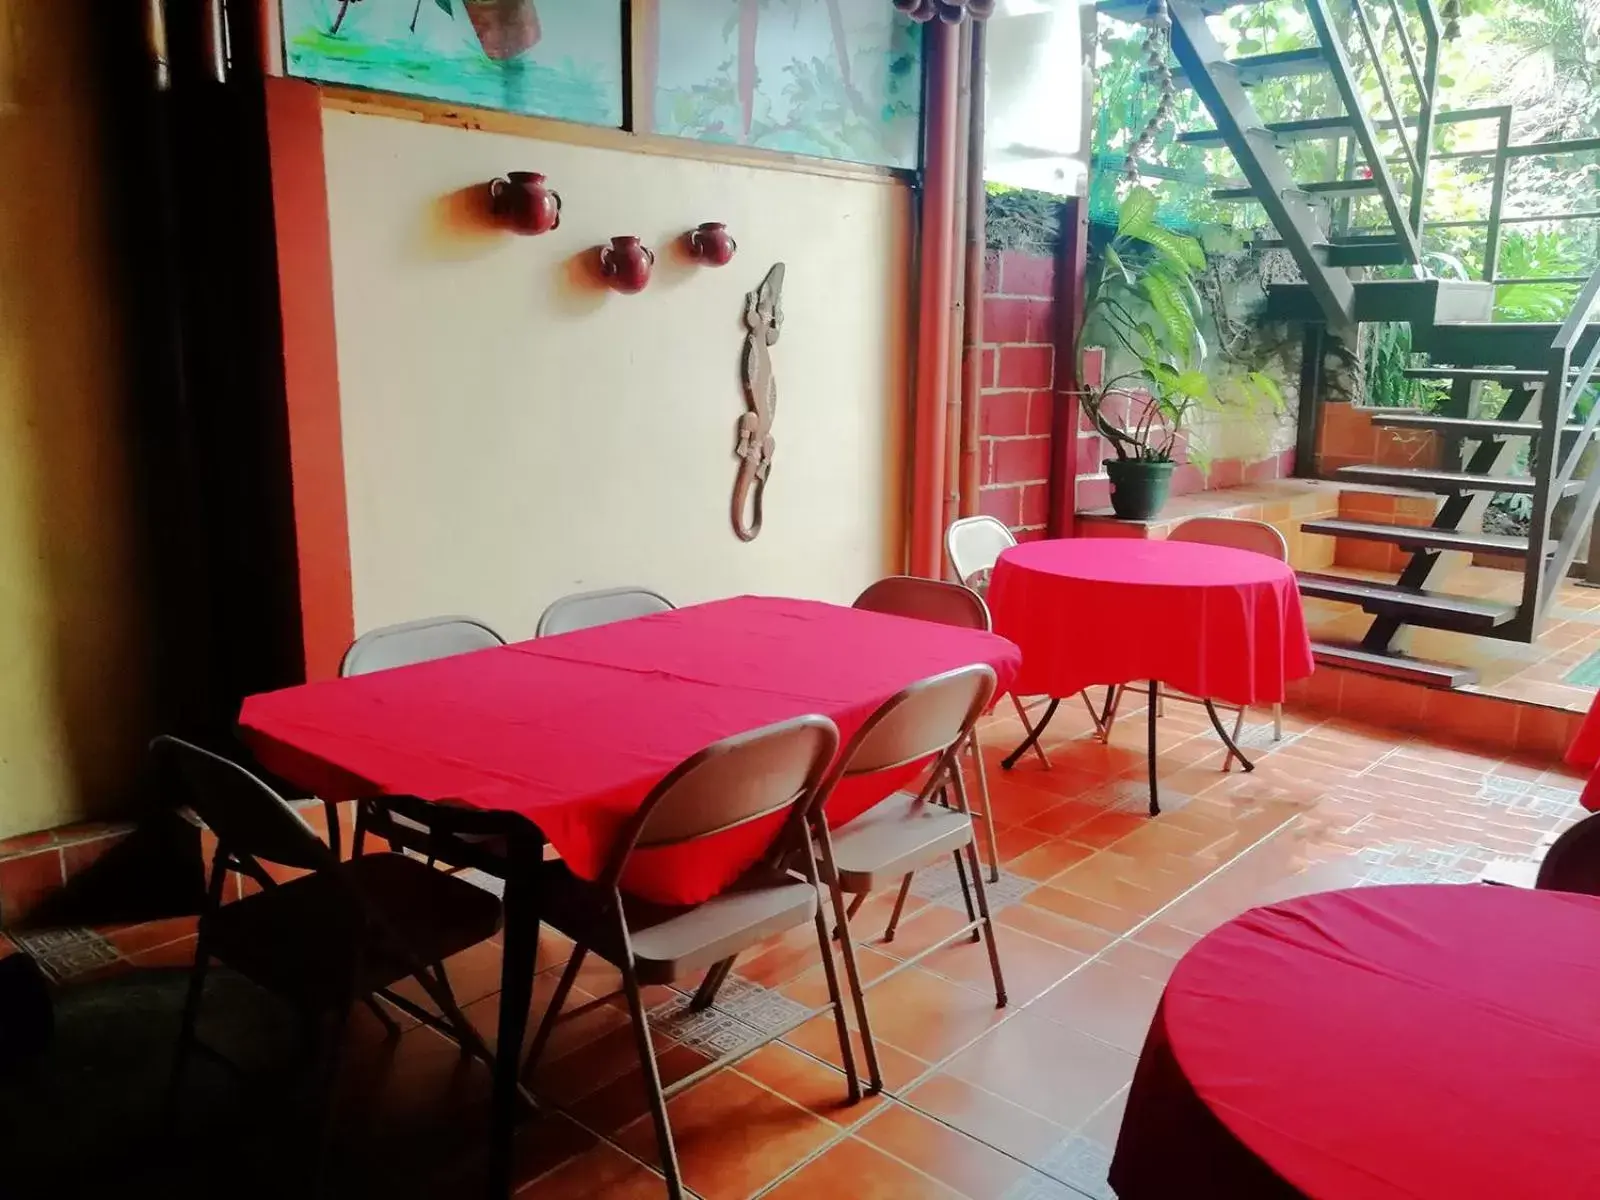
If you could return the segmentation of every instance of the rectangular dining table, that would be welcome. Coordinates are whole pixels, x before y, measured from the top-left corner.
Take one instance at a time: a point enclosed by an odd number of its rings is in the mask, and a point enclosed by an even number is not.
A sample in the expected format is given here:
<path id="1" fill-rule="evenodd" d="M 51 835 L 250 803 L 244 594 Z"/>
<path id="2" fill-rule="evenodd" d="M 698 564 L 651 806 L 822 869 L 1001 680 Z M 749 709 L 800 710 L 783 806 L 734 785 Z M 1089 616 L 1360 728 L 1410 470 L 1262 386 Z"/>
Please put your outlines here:
<path id="1" fill-rule="evenodd" d="M 745 596 L 371 674 L 313 683 L 246 699 L 239 720 L 240 734 L 266 768 L 330 802 L 395 795 L 513 815 L 504 898 L 503 967 L 491 1126 L 490 1195 L 509 1193 L 519 1066 L 532 987 L 538 932 L 538 874 L 547 841 L 576 873 L 592 878 L 600 873 L 615 837 L 652 787 L 679 762 L 717 739 L 794 716 L 817 712 L 835 721 L 845 742 L 885 700 L 918 679 L 979 661 L 995 668 L 1003 695 L 1022 660 L 1016 646 L 993 634 L 795 599 Z M 639 852 L 623 886 L 657 903 L 689 905 L 713 896 L 756 862 L 772 832 L 757 825 L 730 830 L 712 843 Z M 903 775 L 857 780 L 828 800 L 827 818 L 837 825 L 905 783 Z"/>

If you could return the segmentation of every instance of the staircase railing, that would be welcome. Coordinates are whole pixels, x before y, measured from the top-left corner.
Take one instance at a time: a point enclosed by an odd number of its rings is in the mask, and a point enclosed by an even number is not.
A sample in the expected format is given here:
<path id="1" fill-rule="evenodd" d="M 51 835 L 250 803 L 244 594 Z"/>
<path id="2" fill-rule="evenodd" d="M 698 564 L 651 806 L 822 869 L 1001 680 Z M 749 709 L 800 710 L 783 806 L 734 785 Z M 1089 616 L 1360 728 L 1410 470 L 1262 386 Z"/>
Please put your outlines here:
<path id="1" fill-rule="evenodd" d="M 1558 542 L 1550 547 L 1550 527 L 1557 503 L 1566 495 L 1600 422 L 1600 403 L 1592 400 L 1582 424 L 1573 429 L 1572 423 L 1580 402 L 1600 374 L 1600 338 L 1590 326 L 1600 308 L 1600 268 L 1590 276 L 1551 346 L 1541 400 L 1541 435 L 1534 444 L 1532 465 L 1535 482 L 1522 613 L 1537 622 L 1555 589 L 1570 568 L 1585 530 L 1600 501 L 1600 469 L 1591 470 L 1578 492 Z M 1582 365 L 1574 370 L 1574 359 L 1580 356 Z"/>
<path id="2" fill-rule="evenodd" d="M 1434 111 L 1439 68 L 1441 29 L 1438 13 L 1431 0 L 1413 0 L 1424 31 L 1421 63 L 1409 33 L 1400 0 L 1386 0 L 1404 66 L 1418 101 L 1415 115 L 1404 112 L 1377 33 L 1368 14 L 1366 0 L 1350 0 L 1350 14 L 1383 99 L 1388 118 L 1374 122 L 1364 105 L 1351 59 L 1326 0 L 1305 0 L 1309 17 L 1333 69 L 1334 82 L 1346 110 L 1354 125 L 1355 138 L 1396 236 L 1403 242 L 1408 263 L 1422 262 L 1421 240 L 1435 120 Z M 1392 130 L 1400 144 L 1399 164 L 1409 169 L 1410 185 L 1404 206 L 1391 167 L 1395 162 L 1379 150 L 1378 130 Z M 1345 154 L 1346 171 L 1359 164 L 1353 154 Z"/>

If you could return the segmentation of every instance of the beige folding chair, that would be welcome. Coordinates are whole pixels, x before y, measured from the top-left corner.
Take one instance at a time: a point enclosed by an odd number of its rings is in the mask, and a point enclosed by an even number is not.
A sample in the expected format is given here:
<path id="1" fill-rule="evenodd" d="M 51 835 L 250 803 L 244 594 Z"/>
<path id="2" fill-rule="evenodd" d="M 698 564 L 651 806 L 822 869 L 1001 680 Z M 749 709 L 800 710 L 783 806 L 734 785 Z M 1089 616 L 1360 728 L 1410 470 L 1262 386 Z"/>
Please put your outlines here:
<path id="1" fill-rule="evenodd" d="M 505 873 L 504 835 L 509 820 L 504 815 L 448 808 L 405 797 L 369 799 L 358 803 L 354 853 L 361 854 L 367 833 L 383 838 L 394 851 L 409 850 L 425 856 L 429 866 L 437 861 L 456 868 L 472 868 L 503 880 Z M 340 666 L 341 677 L 352 677 L 506 645 L 504 638 L 486 623 L 467 616 L 437 616 L 381 627 L 359 636 L 346 651 Z M 330 805 L 329 830 L 337 829 L 337 816 Z"/>
<path id="2" fill-rule="evenodd" d="M 342 861 L 278 794 L 242 766 L 180 739 L 162 735 L 152 743 L 152 751 L 171 765 L 185 784 L 190 808 L 218 838 L 206 900 L 199 921 L 196 948 L 167 1098 L 169 1117 L 175 1110 L 185 1066 L 197 1043 L 195 1032 L 208 965 L 215 958 L 312 1016 L 328 1018 L 319 1082 L 325 1108 L 317 1162 L 319 1173 L 331 1139 L 334 1089 L 349 1011 L 356 1001 L 366 1001 L 394 1035 L 400 1030 L 373 998 L 377 997 L 456 1041 L 464 1051 L 493 1067 L 492 1054 L 458 1007 L 442 968 L 435 964 L 492 936 L 500 926 L 500 901 L 486 891 L 399 854 L 375 854 Z M 252 878 L 263 890 L 225 905 L 221 901 L 229 872 Z M 391 990 L 393 984 L 413 977 L 438 1007 L 442 1018 Z M 266 862 L 310 872 L 280 884 L 266 869 Z"/>
<path id="3" fill-rule="evenodd" d="M 850 741 L 822 787 L 823 803 L 817 806 L 813 823 L 822 852 L 822 875 L 829 889 L 873 1089 L 881 1091 L 882 1081 L 844 896 L 863 894 L 900 879 L 900 888 L 890 926 L 898 922 L 913 873 L 953 855 L 966 904 L 969 922 L 874 980 L 874 987 L 959 937 L 969 935 L 986 940 L 998 1006 L 1007 1004 L 1006 992 L 958 754 L 993 697 L 996 681 L 994 670 L 982 664 L 957 669 L 913 684 L 883 704 Z M 898 792 L 831 832 L 825 819 L 826 798 L 843 781 L 900 767 L 935 755 L 933 768 L 919 795 Z M 955 795 L 953 808 L 930 802 L 933 793 L 947 784 Z"/>
<path id="4" fill-rule="evenodd" d="M 527 1056 L 522 1075 L 530 1079 L 586 956 L 592 951 L 621 970 L 670 1197 L 684 1196 L 666 1109 L 667 1099 L 712 1073 L 739 1060 L 824 1011 L 833 1010 L 851 1101 L 861 1096 L 839 986 L 819 897 L 820 881 L 808 828 L 824 776 L 838 749 L 838 729 L 823 716 L 804 716 L 724 739 L 691 756 L 655 786 L 617 842 L 604 873 L 594 883 L 578 878 L 561 862 L 546 863 L 541 884 L 541 917 L 576 943 Z M 655 1060 L 640 986 L 673 983 L 706 970 L 722 970 L 737 953 L 808 921 L 814 925 L 827 979 L 830 1002 L 729 1053 L 664 1089 Z M 619 885 L 634 849 L 694 843 L 735 827 L 784 815 L 763 862 L 713 899 L 687 908 L 667 909 L 625 896 Z"/>
<path id="5" fill-rule="evenodd" d="M 1169 534 L 1167 540 L 1233 548 L 1263 554 L 1285 563 L 1289 562 L 1289 548 L 1283 534 L 1267 522 L 1238 518 L 1202 517 L 1181 521 Z M 1118 688 L 1104 723 L 1103 737 L 1108 740 L 1122 693 L 1130 689 L 1129 684 Z M 1275 742 L 1282 739 L 1282 704 L 1276 702 L 1272 707 Z M 1239 706 L 1232 734 L 1236 742 L 1241 734 L 1247 708 Z M 1163 693 L 1158 686 L 1152 700 L 1159 707 L 1170 693 Z M 1223 766 L 1224 771 L 1230 767 L 1235 756 L 1230 747 Z M 1133 686 L 1135 692 L 1146 690 Z"/>
<path id="6" fill-rule="evenodd" d="M 482 649 L 505 645 L 505 639 L 484 622 L 466 616 L 438 616 L 391 625 L 372 630 L 358 637 L 347 650 L 340 665 L 340 677 L 352 677 L 392 668 L 417 664 Z"/>
<path id="7" fill-rule="evenodd" d="M 960 585 L 909 576 L 892 576 L 869 585 L 853 603 L 854 608 L 987 632 L 991 629 L 990 615 L 982 598 L 969 588 Z M 990 797 L 978 730 L 975 726 L 966 746 L 972 757 L 981 809 L 972 810 L 973 818 L 982 822 L 987 843 L 991 882 L 999 881 L 999 863 L 996 832 L 990 813 Z M 862 892 L 855 902 L 856 908 L 866 897 Z"/>
<path id="8" fill-rule="evenodd" d="M 571 594 L 558 599 L 548 606 L 539 619 L 536 630 L 536 637 L 551 636 L 673 610 L 675 606 L 656 592 L 637 587 L 622 587 Z"/>
<path id="9" fill-rule="evenodd" d="M 993 568 L 1001 553 L 1018 544 L 1009 528 L 997 519 L 989 516 L 974 516 L 955 520 L 946 531 L 946 549 L 952 567 L 961 583 L 982 597 L 986 596 Z M 1026 735 L 1031 738 L 1034 731 L 1020 697 L 1012 692 L 1011 699 Z M 1101 729 L 1101 718 L 1087 692 L 1079 692 L 1097 731 Z M 1031 750 L 1047 770 L 1051 764 L 1040 742 L 1034 739 Z"/>

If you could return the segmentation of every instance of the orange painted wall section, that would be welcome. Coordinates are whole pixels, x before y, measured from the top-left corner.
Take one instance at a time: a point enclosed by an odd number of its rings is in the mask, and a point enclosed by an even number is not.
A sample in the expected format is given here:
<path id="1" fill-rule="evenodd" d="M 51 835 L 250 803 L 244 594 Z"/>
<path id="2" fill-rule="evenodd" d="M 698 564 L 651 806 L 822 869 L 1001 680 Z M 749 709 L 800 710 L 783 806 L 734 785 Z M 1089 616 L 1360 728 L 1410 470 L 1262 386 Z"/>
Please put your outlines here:
<path id="1" fill-rule="evenodd" d="M 331 248 L 320 92 L 313 84 L 275 77 L 265 80 L 278 260 L 285 377 L 306 673 L 312 680 L 336 676 L 339 660 L 354 634 L 354 624 L 335 321 Z"/>

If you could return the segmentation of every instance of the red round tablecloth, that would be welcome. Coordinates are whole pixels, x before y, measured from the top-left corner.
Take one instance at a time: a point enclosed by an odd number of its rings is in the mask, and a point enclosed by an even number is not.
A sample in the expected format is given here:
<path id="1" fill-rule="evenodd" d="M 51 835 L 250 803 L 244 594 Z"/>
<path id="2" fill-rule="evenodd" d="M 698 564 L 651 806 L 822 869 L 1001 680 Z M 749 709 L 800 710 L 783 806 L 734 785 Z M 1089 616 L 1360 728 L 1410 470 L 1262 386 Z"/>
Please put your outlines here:
<path id="1" fill-rule="evenodd" d="M 1243 704 L 1281 702 L 1287 681 L 1310 675 L 1314 665 L 1294 572 L 1286 563 L 1252 552 L 1190 543 L 1113 538 L 1086 538 L 1037 542 L 1007 549 L 997 562 L 987 594 L 996 631 L 1022 648 L 1023 662 L 1013 689 L 1020 694 L 1072 695 L 1090 686 L 1156 680 L 1193 695 Z"/>
<path id="2" fill-rule="evenodd" d="M 1591 1200 L 1600 1194 L 1600 1132 L 1591 1110 L 1600 1076 L 1600 899 L 1480 885 L 1372 887 L 1320 894 L 1250 911 L 1207 936 L 1179 963 L 1169 982 L 1136 1071 L 1109 1180 L 1122 1200 L 1311 1196 L 1323 1200 Z"/>
<path id="3" fill-rule="evenodd" d="M 241 734 L 267 768 L 327 800 L 398 794 L 522 814 L 538 827 L 576 873 L 598 877 L 622 828 L 654 785 L 678 763 L 713 741 L 765 724 L 812 712 L 829 716 L 847 741 L 883 702 L 916 680 L 971 663 L 988 663 L 1005 689 L 1020 657 L 1016 648 L 993 634 L 797 599 L 738 597 L 566 634 L 345 679 L 323 681 L 246 699 L 238 722 Z M 753 822 L 705 841 L 636 851 L 624 880 L 629 892 L 664 903 L 695 903 L 715 894 L 761 856 L 778 823 Z M 836 825 L 887 796 L 915 773 L 915 767 L 846 781 L 827 803 L 827 817 Z"/>

